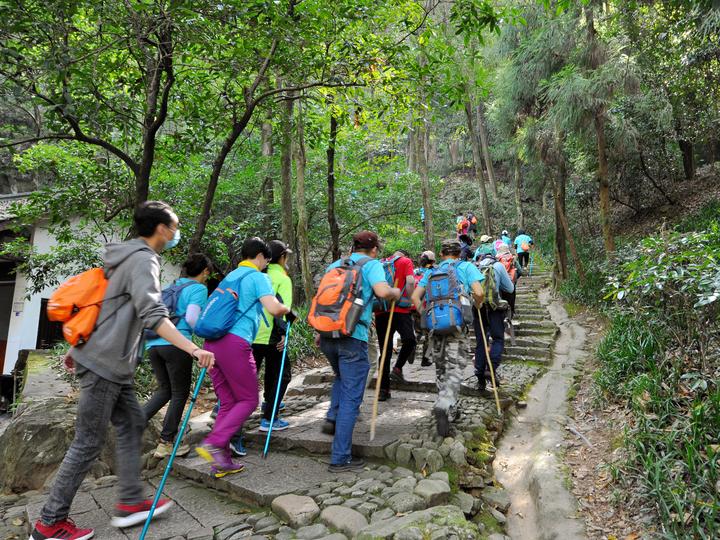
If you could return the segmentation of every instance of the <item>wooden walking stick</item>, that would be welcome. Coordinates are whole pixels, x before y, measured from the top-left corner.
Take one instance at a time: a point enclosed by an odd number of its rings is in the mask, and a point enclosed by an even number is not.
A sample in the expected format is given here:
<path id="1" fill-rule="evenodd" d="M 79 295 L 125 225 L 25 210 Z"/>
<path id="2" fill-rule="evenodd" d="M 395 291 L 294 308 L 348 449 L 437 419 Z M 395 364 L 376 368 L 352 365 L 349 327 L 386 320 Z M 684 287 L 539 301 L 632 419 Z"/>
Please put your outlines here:
<path id="1" fill-rule="evenodd" d="M 489 352 L 487 342 L 486 334 L 484 329 L 484 325 L 482 319 L 482 315 L 480 309 L 478 309 L 478 316 L 481 328 L 485 352 L 487 363 L 489 367 L 495 400 L 498 413 L 501 417 L 502 412 L 499 400 L 493 365 L 489 356 Z"/>
<path id="2" fill-rule="evenodd" d="M 384 343 L 378 367 L 376 386 L 371 419 L 370 441 L 373 441 L 375 437 L 375 432 L 377 415 L 382 376 L 391 331 L 396 301 L 394 299 L 391 304 L 389 315 L 388 324 L 384 340 Z M 398 281 L 396 278 L 393 285 L 396 289 Z"/>

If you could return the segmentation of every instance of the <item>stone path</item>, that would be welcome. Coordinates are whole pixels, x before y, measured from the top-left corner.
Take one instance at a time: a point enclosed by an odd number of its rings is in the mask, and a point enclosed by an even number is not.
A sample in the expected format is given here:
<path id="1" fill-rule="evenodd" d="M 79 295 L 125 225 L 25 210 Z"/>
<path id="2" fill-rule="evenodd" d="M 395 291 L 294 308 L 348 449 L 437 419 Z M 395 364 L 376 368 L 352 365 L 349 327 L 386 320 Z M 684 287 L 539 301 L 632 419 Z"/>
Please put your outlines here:
<path id="1" fill-rule="evenodd" d="M 373 391 L 367 391 L 354 435 L 354 453 L 367 457 L 369 466 L 358 473 L 331 474 L 327 469 L 332 438 L 319 430 L 327 410 L 332 376 L 328 367 L 298 377 L 285 401 L 287 406 L 283 416 L 293 427 L 274 434 L 268 459 L 259 456 L 266 436 L 257 430 L 260 415 L 256 412 L 246 426 L 246 471 L 220 479 L 213 478 L 205 461 L 191 456 L 177 460 L 164 493 L 179 506 L 152 525 L 149 539 L 232 540 L 243 538 L 311 539 L 390 538 L 401 539 L 480 538 L 501 539 L 509 498 L 495 485 L 491 465 L 508 409 L 512 410 L 549 361 L 557 328 L 538 299 L 538 291 L 547 285 L 549 275 L 541 274 L 522 280 L 518 290 L 518 327 L 514 346 L 507 346 L 501 369 L 504 415 L 498 418 L 494 401 L 477 396 L 471 350 L 459 404 L 460 416 L 453 425 L 452 437 L 438 437 L 431 413 L 436 391 L 434 366 L 421 367 L 419 358 L 405 369 L 406 385 L 393 387 L 392 399 L 379 405 L 375 440 L 369 438 Z M 86 482 L 73 507 L 73 516 L 83 525 L 97 527 L 97 538 L 137 538 L 140 527 L 120 532 L 109 528 L 109 518 L 114 501 L 113 476 L 94 483 Z M 28 499 L 6 502 L 0 497 L 0 516 L 6 523 L 8 515 L 31 520 L 37 516 L 44 497 L 31 495 Z M 193 419 L 189 442 L 198 443 L 209 429 L 207 414 Z M 148 469 L 150 494 L 164 465 L 148 455 L 144 459 Z"/>

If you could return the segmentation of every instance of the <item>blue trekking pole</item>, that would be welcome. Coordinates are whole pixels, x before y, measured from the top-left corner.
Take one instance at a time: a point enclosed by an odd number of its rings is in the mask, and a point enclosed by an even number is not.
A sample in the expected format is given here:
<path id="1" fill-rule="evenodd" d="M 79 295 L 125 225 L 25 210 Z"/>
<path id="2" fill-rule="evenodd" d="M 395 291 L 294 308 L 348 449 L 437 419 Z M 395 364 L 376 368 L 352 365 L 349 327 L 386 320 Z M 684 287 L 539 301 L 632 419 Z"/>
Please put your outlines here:
<path id="1" fill-rule="evenodd" d="M 291 324 L 288 320 L 287 329 L 279 373 L 276 394 L 272 411 L 270 423 L 262 457 L 266 458 L 268 453 L 270 441 L 277 410 L 282 382 L 287 353 L 288 346 L 291 329 Z"/>
<path id="2" fill-rule="evenodd" d="M 533 258 L 532 251 L 529 256 L 530 263 L 529 264 L 529 274 L 530 278 L 532 276 L 533 262 Z"/>
<path id="3" fill-rule="evenodd" d="M 158 486 L 157 491 L 144 526 L 140 535 L 139 540 L 144 540 L 147 533 L 157 505 L 160 499 L 163 489 L 168 477 L 179 446 L 184 435 L 195 403 L 207 371 L 205 367 L 201 369 L 195 388 L 191 397 L 189 406 L 174 445 L 163 475 L 161 480 Z"/>

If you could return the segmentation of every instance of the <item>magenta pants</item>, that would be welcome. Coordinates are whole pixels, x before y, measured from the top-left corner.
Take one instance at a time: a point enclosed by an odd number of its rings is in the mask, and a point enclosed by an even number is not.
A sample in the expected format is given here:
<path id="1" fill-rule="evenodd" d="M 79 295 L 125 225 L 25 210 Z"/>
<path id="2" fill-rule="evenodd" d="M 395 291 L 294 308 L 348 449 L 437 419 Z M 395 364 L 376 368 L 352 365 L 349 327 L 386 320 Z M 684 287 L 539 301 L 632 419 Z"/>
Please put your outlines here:
<path id="1" fill-rule="evenodd" d="M 215 364 L 210 373 L 216 394 L 220 401 L 220 406 L 214 426 L 204 443 L 220 448 L 226 448 L 232 438 L 251 414 L 258 407 L 258 391 L 256 365 L 252 352 L 251 344 L 245 340 L 233 334 L 228 334 L 218 340 L 206 342 L 205 349 L 215 354 Z"/>

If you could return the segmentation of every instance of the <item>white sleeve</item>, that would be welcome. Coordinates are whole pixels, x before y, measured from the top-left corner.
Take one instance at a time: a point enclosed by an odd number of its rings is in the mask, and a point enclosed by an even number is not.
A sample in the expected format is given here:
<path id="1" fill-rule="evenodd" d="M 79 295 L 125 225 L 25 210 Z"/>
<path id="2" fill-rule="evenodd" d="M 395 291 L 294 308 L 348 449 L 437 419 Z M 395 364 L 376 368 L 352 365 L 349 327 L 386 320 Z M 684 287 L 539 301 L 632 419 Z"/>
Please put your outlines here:
<path id="1" fill-rule="evenodd" d="M 185 320 L 192 329 L 194 329 L 200 315 L 201 311 L 201 307 L 196 304 L 190 304 L 187 309 L 185 315 Z"/>

